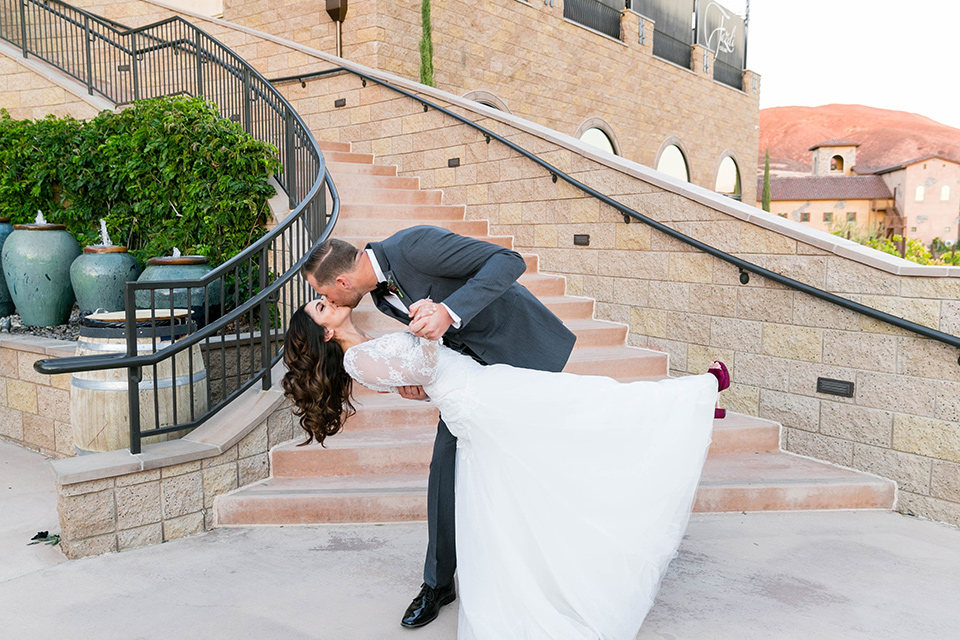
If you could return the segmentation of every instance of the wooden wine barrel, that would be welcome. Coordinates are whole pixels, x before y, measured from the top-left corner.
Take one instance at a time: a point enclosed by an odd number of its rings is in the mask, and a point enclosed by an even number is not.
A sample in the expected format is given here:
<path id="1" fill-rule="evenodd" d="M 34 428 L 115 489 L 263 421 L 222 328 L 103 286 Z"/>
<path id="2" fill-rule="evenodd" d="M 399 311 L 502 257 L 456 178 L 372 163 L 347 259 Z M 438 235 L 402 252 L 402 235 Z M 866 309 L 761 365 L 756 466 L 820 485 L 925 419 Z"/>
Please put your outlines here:
<path id="1" fill-rule="evenodd" d="M 129 448 L 128 370 L 123 368 L 75 373 L 71 380 L 71 416 L 75 446 L 80 454 Z M 143 367 L 139 386 L 140 418 L 141 432 L 145 434 L 155 428 L 188 421 L 203 414 L 207 408 L 207 374 L 199 346 L 195 346 L 161 362 L 156 366 Z M 168 310 L 154 310 L 156 321 L 150 320 L 151 310 L 138 311 L 137 341 L 139 354 L 144 355 L 163 349 L 176 340 L 188 334 L 193 326 L 187 309 L 174 309 L 173 318 Z M 106 355 L 127 352 L 123 312 L 94 314 L 85 318 L 77 345 L 76 355 Z M 143 444 L 181 437 L 187 430 L 144 438 Z M 176 418 L 174 414 L 174 400 L 176 404 Z M 191 417 L 191 402 L 194 410 Z"/>

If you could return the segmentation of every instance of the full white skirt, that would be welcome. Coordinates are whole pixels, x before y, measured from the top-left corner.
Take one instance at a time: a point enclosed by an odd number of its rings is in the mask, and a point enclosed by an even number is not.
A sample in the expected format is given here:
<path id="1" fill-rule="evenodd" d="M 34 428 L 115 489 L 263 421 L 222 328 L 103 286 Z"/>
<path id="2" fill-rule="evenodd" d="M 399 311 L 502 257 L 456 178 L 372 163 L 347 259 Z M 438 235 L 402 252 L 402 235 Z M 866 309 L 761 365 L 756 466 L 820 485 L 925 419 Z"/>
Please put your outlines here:
<path id="1" fill-rule="evenodd" d="M 609 378 L 548 373 L 497 365 L 474 368 L 437 401 L 450 430 L 458 437 L 456 527 L 460 603 L 459 640 L 633 640 L 652 605 L 667 565 L 673 558 L 685 530 L 710 440 L 718 384 L 712 375 L 692 376 L 658 382 L 619 383 Z"/>

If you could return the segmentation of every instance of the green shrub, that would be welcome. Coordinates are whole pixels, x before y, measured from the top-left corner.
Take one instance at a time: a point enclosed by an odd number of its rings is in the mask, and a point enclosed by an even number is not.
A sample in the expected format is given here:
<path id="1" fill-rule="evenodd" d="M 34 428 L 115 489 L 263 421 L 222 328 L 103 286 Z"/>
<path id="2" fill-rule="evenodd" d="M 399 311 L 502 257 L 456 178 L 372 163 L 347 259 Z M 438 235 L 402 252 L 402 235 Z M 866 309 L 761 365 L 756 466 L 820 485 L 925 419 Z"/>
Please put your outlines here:
<path id="1" fill-rule="evenodd" d="M 4 110 L 0 116 L 0 216 L 10 217 L 14 223 L 32 222 L 39 208 L 50 222 L 64 223 L 83 245 L 99 243 L 99 219 L 104 217 L 113 242 L 125 245 L 142 261 L 150 257 L 170 254 L 175 246 L 185 254 L 202 254 L 218 265 L 263 235 L 267 212 L 266 201 L 274 192 L 267 179 L 281 167 L 274 147 L 247 135 L 239 125 L 220 117 L 215 107 L 201 99 L 177 97 L 142 101 L 120 112 L 105 111 L 89 122 L 51 116 L 39 121 L 14 121 Z"/>

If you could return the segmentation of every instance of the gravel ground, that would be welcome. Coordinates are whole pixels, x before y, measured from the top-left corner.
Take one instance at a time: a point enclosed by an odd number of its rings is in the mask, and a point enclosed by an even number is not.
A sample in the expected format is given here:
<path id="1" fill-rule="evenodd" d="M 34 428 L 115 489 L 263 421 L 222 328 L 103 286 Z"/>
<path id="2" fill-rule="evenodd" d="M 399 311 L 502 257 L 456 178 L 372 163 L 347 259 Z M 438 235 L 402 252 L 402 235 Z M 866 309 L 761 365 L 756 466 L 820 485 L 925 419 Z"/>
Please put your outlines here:
<path id="1" fill-rule="evenodd" d="M 23 325 L 20 315 L 16 314 L 9 316 L 0 319 L 0 332 L 25 335 L 31 335 L 60 340 L 77 341 L 81 325 L 82 316 L 78 307 L 74 306 L 67 324 L 48 327 L 36 327 Z"/>

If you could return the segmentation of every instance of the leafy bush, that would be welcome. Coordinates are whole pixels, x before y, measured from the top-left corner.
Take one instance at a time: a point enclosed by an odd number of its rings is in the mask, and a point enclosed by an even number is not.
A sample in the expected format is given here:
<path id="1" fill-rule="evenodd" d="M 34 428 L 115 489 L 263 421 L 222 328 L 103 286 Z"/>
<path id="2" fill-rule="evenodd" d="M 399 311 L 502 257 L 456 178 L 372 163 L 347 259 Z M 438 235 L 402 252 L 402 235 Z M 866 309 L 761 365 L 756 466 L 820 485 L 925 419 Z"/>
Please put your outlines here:
<path id="1" fill-rule="evenodd" d="M 905 240 L 899 235 L 885 238 L 883 225 L 879 223 L 872 227 L 861 227 L 855 223 L 841 222 L 829 226 L 830 233 L 846 238 L 888 254 L 900 257 L 899 244 Z M 907 238 L 904 258 L 917 264 L 930 265 L 955 265 L 960 266 L 960 253 L 952 252 L 935 255 L 919 239 Z M 937 239 L 935 239 L 933 248 L 937 248 Z"/>
<path id="2" fill-rule="evenodd" d="M 266 180 L 281 167 L 274 147 L 248 136 L 239 125 L 220 117 L 215 107 L 201 99 L 177 97 L 142 101 L 118 113 L 105 111 L 89 122 L 51 116 L 39 121 L 14 121 L 4 110 L 0 115 L 0 216 L 10 217 L 14 223 L 32 222 L 39 208 L 50 222 L 64 223 L 83 245 L 99 243 L 99 218 L 104 218 L 114 243 L 125 244 L 142 261 L 150 257 L 170 254 L 175 246 L 185 253 L 205 255 L 216 265 L 239 252 L 264 233 L 267 200 L 275 192 Z"/>

